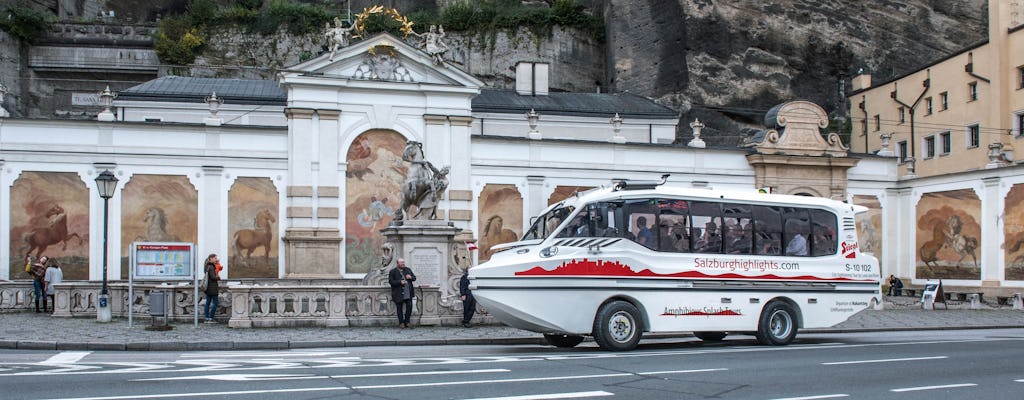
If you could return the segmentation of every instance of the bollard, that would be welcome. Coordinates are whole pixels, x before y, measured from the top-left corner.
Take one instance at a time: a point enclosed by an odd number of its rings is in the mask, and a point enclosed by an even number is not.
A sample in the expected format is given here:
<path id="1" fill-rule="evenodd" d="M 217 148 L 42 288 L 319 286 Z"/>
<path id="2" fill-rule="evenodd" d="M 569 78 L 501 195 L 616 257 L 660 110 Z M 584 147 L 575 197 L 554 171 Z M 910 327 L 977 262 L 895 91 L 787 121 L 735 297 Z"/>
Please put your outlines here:
<path id="1" fill-rule="evenodd" d="M 1016 310 L 1024 310 L 1024 299 L 1022 299 L 1022 294 L 1020 293 L 1015 293 L 1013 297 L 1013 309 Z"/>
<path id="2" fill-rule="evenodd" d="M 922 309 L 927 310 L 934 310 L 934 299 L 933 294 L 929 293 L 926 293 L 922 298 Z"/>
<path id="3" fill-rule="evenodd" d="M 975 310 L 981 309 L 980 295 L 976 293 L 972 293 L 968 295 L 970 300 L 970 309 Z"/>

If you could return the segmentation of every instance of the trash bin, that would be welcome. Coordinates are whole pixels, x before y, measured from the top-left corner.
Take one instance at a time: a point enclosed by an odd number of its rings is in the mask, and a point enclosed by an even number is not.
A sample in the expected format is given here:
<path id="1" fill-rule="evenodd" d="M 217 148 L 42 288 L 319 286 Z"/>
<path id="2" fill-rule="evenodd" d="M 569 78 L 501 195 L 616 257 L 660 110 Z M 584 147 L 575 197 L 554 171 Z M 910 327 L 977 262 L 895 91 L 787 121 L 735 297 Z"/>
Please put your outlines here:
<path id="1" fill-rule="evenodd" d="M 150 315 L 154 317 L 162 317 L 166 315 L 166 295 L 164 291 L 154 290 L 150 292 L 149 305 L 150 305 L 149 310 Z"/>
<path id="2" fill-rule="evenodd" d="M 157 290 L 150 291 L 149 304 L 149 312 L 152 318 L 151 325 L 143 328 L 148 331 L 164 331 L 174 329 L 169 324 L 167 312 L 168 292 Z"/>

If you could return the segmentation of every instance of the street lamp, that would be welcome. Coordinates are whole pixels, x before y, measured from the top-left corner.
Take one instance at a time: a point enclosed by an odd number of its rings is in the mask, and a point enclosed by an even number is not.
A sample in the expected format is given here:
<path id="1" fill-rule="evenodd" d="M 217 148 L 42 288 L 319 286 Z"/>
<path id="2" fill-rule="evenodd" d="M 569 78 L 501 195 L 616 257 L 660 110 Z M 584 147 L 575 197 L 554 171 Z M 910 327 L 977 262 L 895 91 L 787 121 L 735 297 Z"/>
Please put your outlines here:
<path id="1" fill-rule="evenodd" d="M 108 209 L 109 199 L 114 195 L 118 180 L 110 170 L 105 170 L 97 176 L 96 181 L 99 194 L 104 199 L 103 226 L 103 243 L 102 247 L 103 257 L 102 287 L 97 310 L 97 321 L 102 322 L 108 322 L 112 319 L 108 301 L 107 277 L 108 255 Z"/>

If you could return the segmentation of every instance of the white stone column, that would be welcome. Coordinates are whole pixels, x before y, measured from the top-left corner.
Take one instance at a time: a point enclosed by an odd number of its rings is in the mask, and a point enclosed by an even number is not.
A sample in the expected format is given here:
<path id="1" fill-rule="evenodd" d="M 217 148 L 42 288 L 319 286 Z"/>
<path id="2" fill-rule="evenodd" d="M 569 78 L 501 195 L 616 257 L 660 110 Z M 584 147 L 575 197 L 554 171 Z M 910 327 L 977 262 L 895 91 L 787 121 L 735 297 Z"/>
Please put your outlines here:
<path id="1" fill-rule="evenodd" d="M 221 208 L 225 201 L 223 185 L 223 166 L 202 166 L 203 173 L 198 190 L 199 199 L 198 210 L 199 229 L 196 248 L 197 254 L 197 264 L 202 262 L 209 253 L 217 253 L 222 260 L 229 261 L 226 244 L 226 208 Z"/>
<path id="2" fill-rule="evenodd" d="M 340 229 L 342 225 L 339 221 L 341 203 L 339 199 L 340 189 L 342 182 L 341 175 L 339 170 L 342 160 L 339 160 L 339 120 L 340 110 L 316 110 L 319 118 L 317 142 L 318 158 L 317 182 L 315 183 L 314 202 L 316 227 L 327 229 Z"/>
<path id="3" fill-rule="evenodd" d="M 467 231 L 473 231 L 474 227 L 471 223 L 473 219 L 473 196 L 471 182 L 471 127 L 473 120 L 470 116 L 449 116 L 450 128 L 450 152 L 449 159 L 451 167 L 451 171 L 448 177 L 449 181 L 449 188 L 446 196 L 450 200 L 449 204 L 448 219 L 457 227 Z"/>
<path id="4" fill-rule="evenodd" d="M 914 261 L 915 253 L 912 249 L 917 246 L 910 245 L 909 255 L 907 244 L 912 242 L 913 233 L 912 229 L 916 226 L 914 205 L 910 200 L 911 190 L 907 189 L 886 189 L 886 194 L 881 201 L 883 226 L 882 231 L 883 254 L 879 257 L 883 267 L 883 277 L 893 273 L 897 276 L 910 278 L 914 277 Z"/>
<path id="5" fill-rule="evenodd" d="M 529 219 L 537 215 L 547 207 L 547 199 L 543 185 L 546 178 L 543 176 L 526 176 L 527 186 L 524 200 L 527 205 L 526 209 L 527 213 L 524 217 L 526 226 L 530 223 Z"/>
<path id="6" fill-rule="evenodd" d="M 982 178 L 983 188 L 981 195 L 981 236 L 980 241 L 981 245 L 980 254 L 982 286 L 998 287 L 1005 276 L 1005 265 L 1004 261 L 1005 255 L 1000 245 L 1004 242 L 1002 221 L 1000 217 L 1004 215 L 1005 202 L 1000 193 L 999 186 L 1001 181 L 999 177 Z"/>
<path id="7" fill-rule="evenodd" d="M 313 203 L 312 189 L 313 185 L 313 166 L 316 144 L 313 128 L 313 109 L 289 108 L 285 110 L 288 120 L 288 168 L 286 218 L 288 229 L 295 228 L 309 228 L 313 227 L 312 211 Z"/>

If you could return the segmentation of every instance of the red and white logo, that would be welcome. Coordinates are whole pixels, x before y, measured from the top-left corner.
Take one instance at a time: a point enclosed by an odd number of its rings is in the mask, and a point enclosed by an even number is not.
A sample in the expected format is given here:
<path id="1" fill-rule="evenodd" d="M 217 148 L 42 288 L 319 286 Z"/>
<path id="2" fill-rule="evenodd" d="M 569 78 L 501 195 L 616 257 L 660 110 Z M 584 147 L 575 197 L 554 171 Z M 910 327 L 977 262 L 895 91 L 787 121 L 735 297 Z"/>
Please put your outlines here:
<path id="1" fill-rule="evenodd" d="M 468 251 L 473 251 L 478 249 L 478 247 L 475 242 L 466 242 L 466 246 Z"/>
<path id="2" fill-rule="evenodd" d="M 845 258 L 856 258 L 856 252 L 858 248 L 858 243 L 854 242 L 854 243 L 841 242 L 842 249 L 842 253 Z"/>

